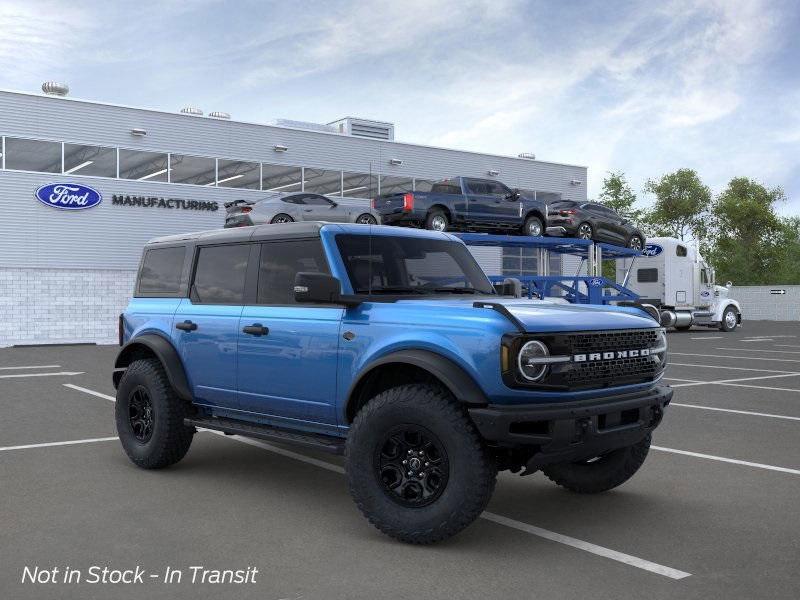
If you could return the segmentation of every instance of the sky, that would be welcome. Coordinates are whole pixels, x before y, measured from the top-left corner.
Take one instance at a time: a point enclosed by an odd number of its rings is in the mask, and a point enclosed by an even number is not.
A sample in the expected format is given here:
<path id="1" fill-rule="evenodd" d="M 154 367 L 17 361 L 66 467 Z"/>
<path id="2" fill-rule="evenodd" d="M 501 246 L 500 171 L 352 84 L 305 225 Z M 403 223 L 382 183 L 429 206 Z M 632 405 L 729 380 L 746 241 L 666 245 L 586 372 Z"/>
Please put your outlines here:
<path id="1" fill-rule="evenodd" d="M 36 92 L 45 79 L 68 82 L 73 97 L 174 111 L 188 105 L 231 113 L 234 119 L 267 123 L 276 118 L 325 122 L 349 115 L 394 122 L 397 140 L 505 155 L 532 152 L 540 159 L 589 167 L 588 197 L 597 196 L 607 171 L 623 171 L 644 203 L 653 200 L 641 193 L 645 181 L 683 167 L 695 169 L 716 194 L 734 176 L 748 176 L 770 187 L 782 186 L 789 200 L 778 208 L 782 214 L 800 215 L 800 2 L 773 0 L 670 0 L 657 2 L 489 0 L 257 1 L 172 0 L 124 2 L 0 0 L 0 88 Z"/>

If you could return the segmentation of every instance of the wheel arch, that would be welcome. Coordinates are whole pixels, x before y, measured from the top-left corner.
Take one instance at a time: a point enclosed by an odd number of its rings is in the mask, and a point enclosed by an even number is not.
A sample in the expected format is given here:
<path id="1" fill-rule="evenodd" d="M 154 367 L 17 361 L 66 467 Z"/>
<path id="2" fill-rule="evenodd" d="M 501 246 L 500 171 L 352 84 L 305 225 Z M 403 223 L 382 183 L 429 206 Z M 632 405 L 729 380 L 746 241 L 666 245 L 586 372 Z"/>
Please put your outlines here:
<path id="1" fill-rule="evenodd" d="M 177 351 L 170 341 L 158 334 L 151 333 L 138 336 L 127 343 L 120 351 L 115 359 L 113 381 L 116 390 L 124 371 L 133 361 L 143 358 L 155 358 L 162 364 L 170 384 L 176 393 L 181 399 L 191 401 L 192 396 L 183 364 Z"/>
<path id="2" fill-rule="evenodd" d="M 524 214 L 523 223 L 530 217 L 533 216 L 539 218 L 542 223 L 543 228 L 546 227 L 546 219 L 541 210 L 537 208 L 531 208 Z"/>
<path id="3" fill-rule="evenodd" d="M 447 216 L 448 220 L 452 225 L 453 221 L 453 216 L 452 212 L 449 207 L 444 204 L 440 203 L 436 203 L 431 205 L 426 212 L 426 215 L 430 215 L 433 211 L 437 210 L 441 210 Z"/>
<path id="4" fill-rule="evenodd" d="M 406 383 L 418 383 L 426 380 L 436 382 L 443 386 L 460 402 L 472 405 L 484 405 L 488 403 L 486 395 L 471 375 L 450 359 L 431 351 L 411 349 L 393 352 L 370 363 L 362 369 L 347 392 L 344 410 L 344 417 L 347 423 L 351 423 L 362 406 L 371 398 L 381 392 Z"/>

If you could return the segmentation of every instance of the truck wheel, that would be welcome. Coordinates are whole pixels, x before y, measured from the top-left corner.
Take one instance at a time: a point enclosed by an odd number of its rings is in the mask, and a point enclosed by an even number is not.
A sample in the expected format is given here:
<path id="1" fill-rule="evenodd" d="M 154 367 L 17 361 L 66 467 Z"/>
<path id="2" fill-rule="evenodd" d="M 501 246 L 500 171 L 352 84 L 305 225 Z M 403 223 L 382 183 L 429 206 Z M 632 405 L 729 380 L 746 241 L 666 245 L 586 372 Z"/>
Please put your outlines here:
<path id="1" fill-rule="evenodd" d="M 494 490 L 497 468 L 464 410 L 445 389 L 432 384 L 412 384 L 392 388 L 372 398 L 357 415 L 350 430 L 346 446 L 346 466 L 350 491 L 359 509 L 376 528 L 396 539 L 413 544 L 428 544 L 451 537 L 472 523 L 483 511 Z"/>
<path id="2" fill-rule="evenodd" d="M 449 225 L 449 221 L 447 216 L 441 209 L 436 209 L 428 212 L 425 222 L 425 229 L 442 232 L 446 231 Z"/>
<path id="3" fill-rule="evenodd" d="M 731 332 L 735 330 L 738 324 L 738 320 L 736 311 L 733 307 L 729 306 L 725 310 L 723 314 L 722 320 L 720 324 L 720 330 L 726 332 Z"/>
<path id="4" fill-rule="evenodd" d="M 522 235 L 529 236 L 537 237 L 542 236 L 544 231 L 542 221 L 538 217 L 534 216 L 529 216 L 525 221 L 523 228 Z"/>
<path id="5" fill-rule="evenodd" d="M 614 450 L 602 456 L 578 462 L 553 464 L 542 468 L 543 473 L 555 483 L 573 492 L 586 494 L 603 492 L 619 486 L 635 474 L 642 465 L 648 453 L 651 442 L 651 436 L 649 433 L 643 440 L 630 446 Z"/>
<path id="6" fill-rule="evenodd" d="M 158 469 L 177 463 L 186 455 L 193 437 L 194 428 L 185 426 L 183 422 L 188 413 L 188 404 L 177 397 L 170 385 L 161 363 L 155 359 L 141 359 L 131 363 L 120 380 L 116 397 L 115 415 L 117 432 L 126 454 L 137 466 L 148 469 Z"/>

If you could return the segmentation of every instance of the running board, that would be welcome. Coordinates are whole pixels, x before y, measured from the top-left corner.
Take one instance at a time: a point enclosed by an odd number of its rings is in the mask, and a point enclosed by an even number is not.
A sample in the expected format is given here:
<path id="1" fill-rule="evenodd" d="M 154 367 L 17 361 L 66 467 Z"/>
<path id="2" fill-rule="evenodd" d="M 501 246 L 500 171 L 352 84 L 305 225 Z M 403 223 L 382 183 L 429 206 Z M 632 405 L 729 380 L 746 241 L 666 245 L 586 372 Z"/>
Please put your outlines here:
<path id="1" fill-rule="evenodd" d="M 345 440 L 339 437 L 313 433 L 300 433 L 262 424 L 256 424 L 233 419 L 213 417 L 185 418 L 183 423 L 188 426 L 192 426 L 219 431 L 229 435 L 238 435 L 272 441 L 290 443 L 334 454 L 344 454 Z"/>

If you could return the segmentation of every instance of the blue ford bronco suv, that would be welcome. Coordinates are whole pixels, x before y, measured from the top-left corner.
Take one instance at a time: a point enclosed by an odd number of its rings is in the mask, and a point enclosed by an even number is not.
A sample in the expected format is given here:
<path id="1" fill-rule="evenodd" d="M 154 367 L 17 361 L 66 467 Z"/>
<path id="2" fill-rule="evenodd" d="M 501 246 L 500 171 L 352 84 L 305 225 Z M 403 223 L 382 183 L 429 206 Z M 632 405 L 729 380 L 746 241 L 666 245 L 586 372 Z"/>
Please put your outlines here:
<path id="1" fill-rule="evenodd" d="M 451 234 L 383 226 L 329 224 L 309 222 L 219 230 L 154 239 L 145 246 L 133 298 L 120 320 L 120 348 L 113 377 L 117 390 L 116 425 L 123 448 L 135 465 L 152 470 L 176 463 L 187 453 L 197 427 L 344 454 L 351 495 L 362 512 L 380 531 L 408 543 L 432 543 L 456 534 L 480 515 L 492 495 L 498 469 L 529 474 L 540 470 L 558 485 L 579 493 L 602 492 L 622 484 L 640 468 L 673 390 L 660 384 L 666 360 L 666 334 L 650 316 L 637 307 L 576 306 L 499 296 L 464 244 Z"/>

